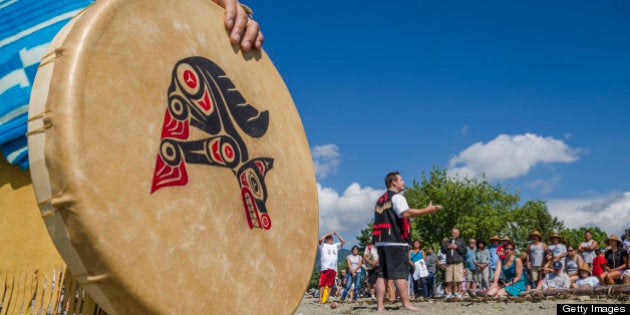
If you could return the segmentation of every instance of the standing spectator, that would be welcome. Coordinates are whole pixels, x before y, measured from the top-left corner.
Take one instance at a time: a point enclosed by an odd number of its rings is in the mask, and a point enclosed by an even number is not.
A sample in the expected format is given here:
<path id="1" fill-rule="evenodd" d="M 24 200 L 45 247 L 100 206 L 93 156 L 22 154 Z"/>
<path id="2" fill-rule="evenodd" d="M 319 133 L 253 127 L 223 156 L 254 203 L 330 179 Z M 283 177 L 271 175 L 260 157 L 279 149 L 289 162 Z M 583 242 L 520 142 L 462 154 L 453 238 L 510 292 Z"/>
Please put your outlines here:
<path id="1" fill-rule="evenodd" d="M 582 257 L 574 250 L 573 246 L 568 246 L 568 256 L 565 257 L 565 268 L 564 270 L 568 275 L 572 283 L 576 281 L 579 277 L 578 271 L 579 267 L 584 264 Z"/>
<path id="2" fill-rule="evenodd" d="M 412 247 L 409 251 L 409 260 L 410 268 L 415 271 L 416 266 L 414 265 L 419 261 L 424 259 L 424 252 L 422 249 L 422 244 L 420 240 L 414 240 Z M 427 279 L 420 278 L 416 280 L 410 275 L 410 288 L 411 286 L 410 295 L 412 291 L 416 299 L 420 297 L 420 289 L 426 290 L 422 282 Z"/>
<path id="3" fill-rule="evenodd" d="M 612 234 L 610 237 L 606 239 L 606 243 L 610 248 L 606 251 L 604 255 L 606 260 L 606 264 L 604 267 L 604 272 L 600 275 L 600 279 L 602 283 L 606 283 L 610 285 L 615 285 L 615 280 L 620 279 L 625 270 L 625 269 L 628 264 L 628 254 L 623 248 L 622 242 L 618 240 L 616 235 Z"/>
<path id="4" fill-rule="evenodd" d="M 490 288 L 487 294 L 491 296 L 505 296 L 509 295 L 514 296 L 519 296 L 522 292 L 526 290 L 526 280 L 523 271 L 523 263 L 520 258 L 516 257 L 514 243 L 508 243 L 503 246 L 504 258 L 498 261 L 493 279 L 493 283 Z M 503 283 L 499 283 L 500 279 Z"/>
<path id="5" fill-rule="evenodd" d="M 623 240 L 623 247 L 626 251 L 626 252 L 630 254 L 630 228 L 627 228 L 625 232 L 625 237 Z"/>
<path id="6" fill-rule="evenodd" d="M 525 262 L 529 259 L 529 256 L 526 250 L 525 252 L 521 253 L 519 258 L 520 258 L 523 263 L 523 270 L 524 276 L 526 280 L 526 291 L 530 291 L 532 287 L 531 286 L 531 274 L 530 270 Z"/>
<path id="7" fill-rule="evenodd" d="M 319 283 L 320 291 L 320 303 L 327 303 L 329 291 L 334 284 L 337 272 L 338 256 L 338 250 L 342 247 L 345 242 L 343 238 L 334 231 L 332 231 L 322 236 L 319 240 L 319 244 L 321 255 L 320 261 L 321 267 L 321 271 Z M 334 239 L 333 235 L 337 236 L 339 242 L 333 244 Z"/>
<path id="8" fill-rule="evenodd" d="M 564 264 L 564 259 L 568 254 L 567 249 L 565 245 L 561 243 L 562 238 L 561 237 L 558 233 L 553 233 L 551 237 L 550 236 L 550 240 L 552 244 L 547 247 L 553 252 L 554 256 L 554 261 L 559 261 Z"/>
<path id="9" fill-rule="evenodd" d="M 490 244 L 488 248 L 490 255 L 490 265 L 489 263 L 490 271 L 490 275 L 493 276 L 496 268 L 496 264 L 499 259 L 498 253 L 497 253 L 499 246 L 500 238 L 496 235 L 495 235 L 490 238 Z"/>
<path id="10" fill-rule="evenodd" d="M 489 290 L 489 270 L 490 254 L 489 250 L 485 247 L 485 243 L 482 239 L 477 242 L 477 248 L 475 252 L 475 257 L 474 262 L 476 267 L 474 272 L 475 282 L 479 284 L 480 289 L 485 290 Z"/>
<path id="11" fill-rule="evenodd" d="M 588 287 L 592 288 L 597 287 L 600 285 L 599 279 L 595 276 L 591 276 L 591 272 L 588 264 L 585 263 L 579 267 L 579 279 L 575 281 L 577 282 L 571 284 L 571 287 L 574 288 Z"/>
<path id="12" fill-rule="evenodd" d="M 512 243 L 511 239 L 507 236 L 506 236 L 502 238 L 500 242 L 500 246 L 497 248 L 496 252 L 499 257 L 499 259 L 503 259 L 505 256 L 503 247 L 508 244 Z"/>
<path id="13" fill-rule="evenodd" d="M 384 311 L 384 300 L 386 279 L 394 280 L 400 296 L 403 307 L 409 310 L 419 310 L 410 303 L 407 282 L 409 271 L 408 259 L 407 255 L 410 235 L 410 226 L 408 219 L 434 213 L 441 209 L 442 205 L 433 205 L 430 200 L 428 207 L 421 209 L 410 208 L 405 197 L 401 193 L 405 187 L 405 182 L 398 172 L 391 172 L 385 178 L 385 184 L 387 191 L 378 200 L 375 206 L 373 230 L 372 234 L 379 253 L 379 271 L 377 275 L 376 289 L 377 297 L 377 311 Z"/>
<path id="14" fill-rule="evenodd" d="M 447 242 L 442 244 L 441 251 L 446 254 L 446 282 L 449 287 L 452 294 L 458 298 L 462 296 L 461 291 L 461 284 L 463 277 L 465 255 L 467 250 L 465 242 L 460 237 L 460 231 L 455 228 L 452 229 L 451 238 Z M 449 293 L 446 298 L 452 297 Z"/>
<path id="15" fill-rule="evenodd" d="M 364 260 L 366 267 L 367 277 L 371 298 L 376 301 L 374 285 L 376 281 L 376 272 L 377 270 L 379 257 L 378 256 L 378 252 L 373 242 L 371 242 L 366 248 L 364 252 Z"/>
<path id="16" fill-rule="evenodd" d="M 477 288 L 477 284 L 474 276 L 476 268 L 475 261 L 475 253 L 477 248 L 477 244 L 476 240 L 471 238 L 469 241 L 469 245 L 466 252 L 465 257 L 466 279 L 466 286 L 465 290 L 471 289 L 476 290 Z"/>
<path id="17" fill-rule="evenodd" d="M 442 250 L 438 251 L 438 267 L 440 271 L 439 282 L 443 292 L 439 293 L 445 296 L 449 296 L 450 292 L 448 285 L 446 283 L 446 266 L 447 268 L 446 259 L 446 254 L 441 252 L 441 251 Z M 448 238 L 443 238 L 441 244 L 447 243 L 448 242 Z"/>
<path id="18" fill-rule="evenodd" d="M 586 241 L 582 242 L 578 248 L 578 252 L 581 255 L 584 262 L 591 266 L 592 262 L 595 257 L 595 249 L 599 248 L 599 245 L 597 241 L 593 239 L 592 234 L 588 229 L 584 234 L 585 240 Z"/>
<path id="19" fill-rule="evenodd" d="M 362 258 L 359 254 L 359 249 L 356 245 L 351 248 L 351 254 L 346 257 L 348 268 L 347 279 L 346 284 L 341 300 L 343 302 L 351 288 L 354 284 L 354 293 L 352 296 L 352 300 L 355 302 L 358 296 L 358 291 L 360 286 L 361 274 Z"/>
<path id="20" fill-rule="evenodd" d="M 542 240 L 542 236 L 539 231 L 536 230 L 529 235 L 532 242 L 528 247 L 527 252 L 528 253 L 527 260 L 527 267 L 530 271 L 532 284 L 531 283 L 532 288 L 536 288 L 538 283 L 541 278 L 541 273 L 544 256 L 545 251 L 547 250 L 547 246 Z"/>
<path id="21" fill-rule="evenodd" d="M 604 253 L 606 251 L 600 250 L 599 248 L 595 250 L 595 255 L 596 255 L 592 262 L 592 276 L 598 277 L 598 279 L 603 272 L 603 269 L 606 263 L 606 258 L 605 260 Z"/>
<path id="22" fill-rule="evenodd" d="M 570 279 L 566 273 L 562 272 L 563 266 L 560 261 L 553 261 L 553 272 L 546 275 L 544 279 L 540 282 L 537 289 L 540 290 L 547 290 L 566 289 L 570 288 Z"/>
<path id="23" fill-rule="evenodd" d="M 427 246 L 426 261 L 427 269 L 429 274 L 427 278 L 427 291 L 424 292 L 424 297 L 426 298 L 433 297 L 434 293 L 434 286 L 436 275 L 437 256 L 434 252 L 433 246 Z"/>

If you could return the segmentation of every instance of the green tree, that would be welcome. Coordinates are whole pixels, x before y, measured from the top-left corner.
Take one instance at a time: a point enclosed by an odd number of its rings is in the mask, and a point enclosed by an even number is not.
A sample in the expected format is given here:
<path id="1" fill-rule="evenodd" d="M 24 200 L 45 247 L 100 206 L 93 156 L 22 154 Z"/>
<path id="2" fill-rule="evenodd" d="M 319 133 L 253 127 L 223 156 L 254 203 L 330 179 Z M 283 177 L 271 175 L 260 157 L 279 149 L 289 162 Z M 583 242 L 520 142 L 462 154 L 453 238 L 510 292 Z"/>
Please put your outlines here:
<path id="1" fill-rule="evenodd" d="M 319 269 L 314 268 L 312 273 L 311 280 L 310 278 L 308 289 L 318 288 L 319 285 L 320 271 Z"/>
<path id="2" fill-rule="evenodd" d="M 370 243 L 372 239 L 373 223 L 373 219 L 371 219 L 367 224 L 366 228 L 362 229 L 356 239 L 359 242 L 359 246 L 363 248 L 367 247 Z"/>
<path id="3" fill-rule="evenodd" d="M 548 211 L 546 202 L 541 200 L 531 200 L 525 202 L 523 206 L 517 208 L 512 212 L 510 214 L 509 224 L 511 233 L 508 233 L 509 235 L 519 247 L 524 248 L 529 240 L 529 234 L 536 230 L 541 233 L 543 241 L 549 240 L 549 238 L 554 232 L 563 230 L 564 228 L 563 222 L 556 217 L 551 215 Z"/>

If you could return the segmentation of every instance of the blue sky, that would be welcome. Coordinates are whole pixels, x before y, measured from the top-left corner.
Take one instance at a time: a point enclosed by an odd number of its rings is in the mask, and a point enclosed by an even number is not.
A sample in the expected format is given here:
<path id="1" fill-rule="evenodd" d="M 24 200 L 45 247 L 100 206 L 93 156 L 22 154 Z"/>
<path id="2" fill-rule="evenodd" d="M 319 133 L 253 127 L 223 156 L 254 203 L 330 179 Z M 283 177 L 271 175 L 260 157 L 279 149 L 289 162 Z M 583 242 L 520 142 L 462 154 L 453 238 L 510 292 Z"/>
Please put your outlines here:
<path id="1" fill-rule="evenodd" d="M 436 165 L 469 176 L 485 174 L 492 182 L 506 184 L 525 199 L 547 199 L 550 212 L 560 218 L 569 227 L 596 225 L 608 232 L 619 234 L 630 225 L 630 191 L 627 167 L 630 161 L 630 128 L 627 124 L 630 108 L 630 35 L 630 2 L 622 1 L 349 1 L 262 1 L 250 3 L 266 37 L 265 49 L 287 84 L 302 119 L 315 162 L 320 202 L 320 232 L 337 229 L 350 242 L 371 217 L 374 200 L 383 190 L 383 176 L 391 170 L 399 170 L 409 184 Z"/>

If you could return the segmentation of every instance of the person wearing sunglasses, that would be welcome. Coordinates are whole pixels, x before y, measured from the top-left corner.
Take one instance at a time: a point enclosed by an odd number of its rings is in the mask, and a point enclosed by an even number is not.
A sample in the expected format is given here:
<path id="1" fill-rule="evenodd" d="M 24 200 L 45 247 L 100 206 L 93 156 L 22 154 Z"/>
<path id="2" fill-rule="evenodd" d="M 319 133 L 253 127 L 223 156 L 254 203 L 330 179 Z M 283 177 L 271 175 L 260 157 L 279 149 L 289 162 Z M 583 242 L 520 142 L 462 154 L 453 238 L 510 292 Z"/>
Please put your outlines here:
<path id="1" fill-rule="evenodd" d="M 491 286 L 487 293 L 488 296 L 519 296 L 522 292 L 526 290 L 526 278 L 523 269 L 523 263 L 521 259 L 515 255 L 515 248 L 513 242 L 508 242 L 503 249 L 505 257 L 498 261 Z M 479 291 L 475 292 L 470 289 L 469 295 L 473 297 L 481 294 Z M 503 279 L 501 276 L 503 273 Z"/>

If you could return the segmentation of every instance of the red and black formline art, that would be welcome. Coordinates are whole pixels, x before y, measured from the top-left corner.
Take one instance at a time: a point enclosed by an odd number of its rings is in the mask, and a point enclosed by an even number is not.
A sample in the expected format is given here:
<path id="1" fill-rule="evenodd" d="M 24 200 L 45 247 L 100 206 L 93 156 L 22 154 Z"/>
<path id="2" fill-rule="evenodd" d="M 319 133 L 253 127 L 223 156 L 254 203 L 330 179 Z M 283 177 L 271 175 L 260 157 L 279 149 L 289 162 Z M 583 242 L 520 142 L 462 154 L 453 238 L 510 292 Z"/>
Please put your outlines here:
<path id="1" fill-rule="evenodd" d="M 203 57 L 189 57 L 178 62 L 174 67 L 171 84 L 168 90 L 168 106 L 165 112 L 160 146 L 152 183 L 151 194 L 164 187 L 181 186 L 188 184 L 187 164 L 202 164 L 231 169 L 240 185 L 242 199 L 250 229 L 259 228 L 267 230 L 271 228 L 271 220 L 266 207 L 267 191 L 264 179 L 266 175 L 273 166 L 274 159 L 270 157 L 250 158 L 247 146 L 240 133 L 253 138 L 260 138 L 265 135 L 269 124 L 269 112 L 258 110 L 246 101 L 227 75 L 217 64 Z M 191 135 L 190 128 L 195 128 L 208 137 L 199 139 L 190 139 Z"/>

